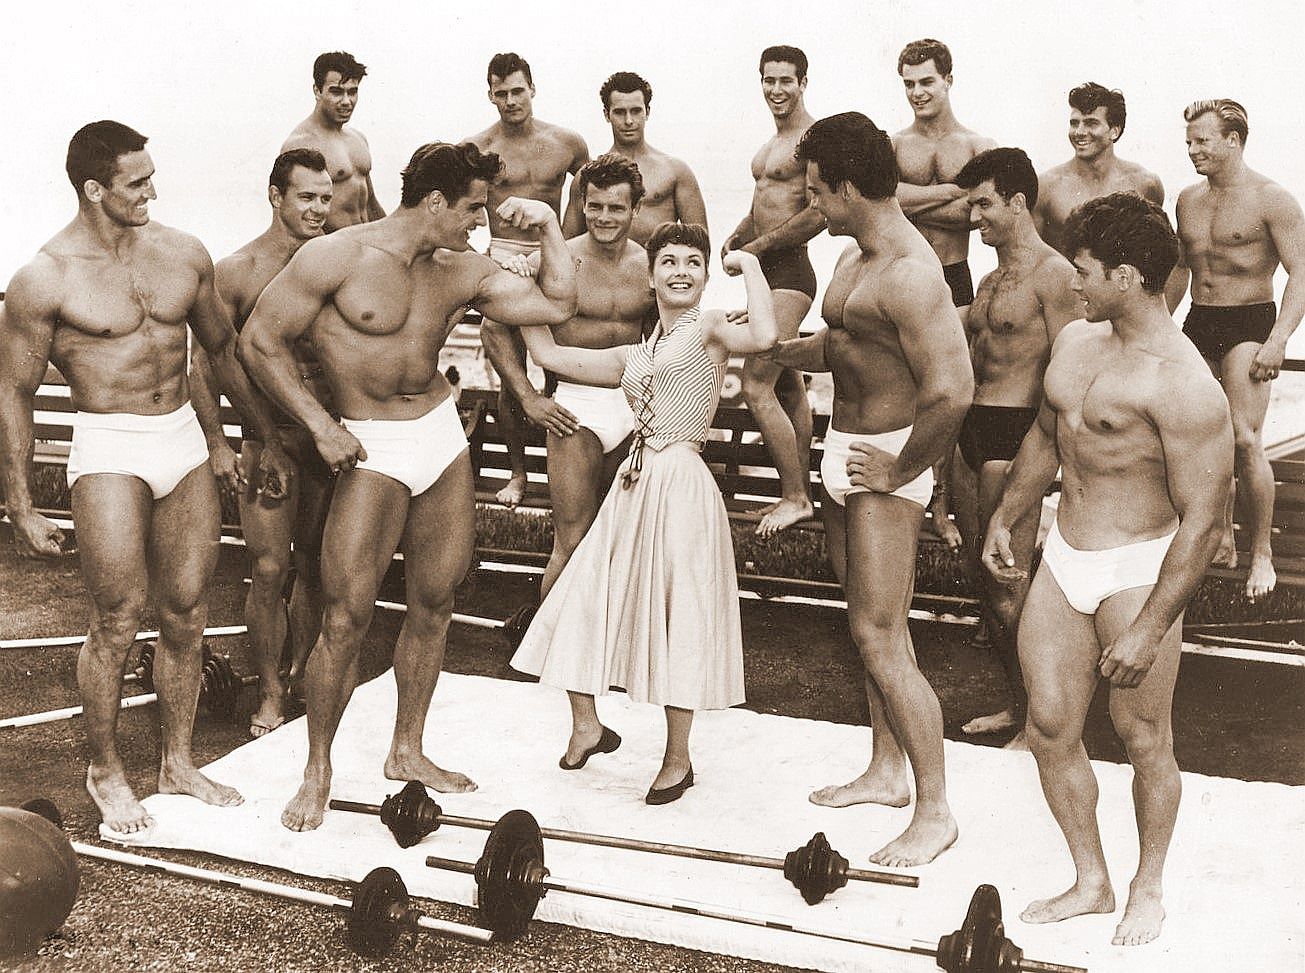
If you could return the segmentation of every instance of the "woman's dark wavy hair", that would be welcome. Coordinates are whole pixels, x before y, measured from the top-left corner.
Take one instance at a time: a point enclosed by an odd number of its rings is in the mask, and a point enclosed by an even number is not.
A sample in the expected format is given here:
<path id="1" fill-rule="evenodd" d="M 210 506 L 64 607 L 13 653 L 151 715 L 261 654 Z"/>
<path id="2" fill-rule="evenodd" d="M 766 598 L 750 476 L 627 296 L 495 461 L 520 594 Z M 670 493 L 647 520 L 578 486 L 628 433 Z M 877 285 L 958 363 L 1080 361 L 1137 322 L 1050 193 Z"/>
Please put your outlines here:
<path id="1" fill-rule="evenodd" d="M 661 224 L 654 230 L 646 245 L 650 272 L 659 252 L 667 246 L 674 245 L 683 245 L 699 250 L 706 261 L 710 258 L 711 246 L 708 231 L 701 224 L 674 222 L 669 221 Z"/>

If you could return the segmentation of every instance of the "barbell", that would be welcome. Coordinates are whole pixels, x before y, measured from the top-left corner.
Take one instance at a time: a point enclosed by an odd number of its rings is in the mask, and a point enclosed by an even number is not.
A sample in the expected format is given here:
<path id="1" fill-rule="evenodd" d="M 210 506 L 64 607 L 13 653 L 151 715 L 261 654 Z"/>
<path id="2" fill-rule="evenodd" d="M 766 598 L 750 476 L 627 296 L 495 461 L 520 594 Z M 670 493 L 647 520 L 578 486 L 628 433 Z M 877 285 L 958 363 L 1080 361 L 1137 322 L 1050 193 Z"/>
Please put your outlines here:
<path id="1" fill-rule="evenodd" d="M 236 718 L 241 688 L 259 682 L 256 675 L 241 676 L 232 667 L 229 656 L 212 654 L 205 645 L 200 677 L 199 700 L 211 715 L 231 721 Z M 119 709 L 134 708 L 156 702 L 158 697 L 153 685 L 154 642 L 147 642 L 141 649 L 140 660 L 134 672 L 124 676 L 124 681 L 135 681 L 150 692 L 124 698 L 119 703 Z M 14 728 L 58 722 L 82 715 L 85 707 L 74 706 L 0 720 L 0 729 Z"/>
<path id="2" fill-rule="evenodd" d="M 477 885 L 477 909 L 493 933 L 509 940 L 523 934 L 540 901 L 550 890 L 779 930 L 829 940 L 933 957 L 940 969 L 950 973 L 1086 973 L 1085 968 L 1025 959 L 1022 950 L 1005 936 L 999 894 L 992 885 L 980 885 L 974 892 L 962 927 L 935 942 L 878 938 L 798 924 L 782 917 L 731 909 L 677 898 L 665 898 L 564 878 L 553 877 L 545 865 L 541 830 L 532 815 L 522 809 L 507 812 L 491 830 L 480 860 L 470 863 L 431 856 L 425 862 L 430 867 L 472 875 Z"/>
<path id="3" fill-rule="evenodd" d="M 551 828 L 540 828 L 542 836 L 550 839 L 672 856 L 779 870 L 799 890 L 807 904 L 814 905 L 853 880 L 917 888 L 920 881 L 916 876 L 885 871 L 850 868 L 848 860 L 832 848 L 823 832 L 816 833 L 805 845 L 791 851 L 783 859 L 630 838 Z M 341 800 L 330 800 L 330 809 L 378 816 L 402 848 L 411 847 L 443 825 L 491 831 L 497 823 L 486 819 L 445 814 L 420 781 L 410 781 L 399 793 L 387 796 L 380 806 Z"/>
<path id="4" fill-rule="evenodd" d="M 293 886 L 206 869 L 80 842 L 69 842 L 79 856 L 302 903 L 319 906 L 347 914 L 346 936 L 352 948 L 362 956 L 379 957 L 389 952 L 405 932 L 431 932 L 469 942 L 485 944 L 495 940 L 491 931 L 460 923 L 437 919 L 426 915 L 413 904 L 401 876 L 391 868 L 374 868 L 354 886 L 353 899 L 346 899 Z M 62 828 L 62 819 L 56 806 L 43 798 L 23 804 L 23 809 L 43 816 Z"/>

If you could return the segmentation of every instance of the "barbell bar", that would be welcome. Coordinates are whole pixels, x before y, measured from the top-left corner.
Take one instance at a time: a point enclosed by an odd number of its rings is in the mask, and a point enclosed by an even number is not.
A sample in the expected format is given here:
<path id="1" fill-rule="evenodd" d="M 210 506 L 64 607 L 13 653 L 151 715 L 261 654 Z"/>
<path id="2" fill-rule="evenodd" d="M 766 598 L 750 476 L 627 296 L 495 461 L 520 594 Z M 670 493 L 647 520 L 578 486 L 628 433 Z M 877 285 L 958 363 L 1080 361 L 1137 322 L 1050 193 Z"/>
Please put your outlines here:
<path id="1" fill-rule="evenodd" d="M 992 885 L 980 885 L 974 892 L 962 927 L 934 942 L 873 937 L 799 924 L 784 917 L 726 908 L 694 901 L 650 895 L 551 875 L 545 864 L 541 830 L 532 815 L 522 809 L 507 812 L 491 831 L 481 857 L 475 864 L 432 856 L 425 863 L 430 867 L 474 876 L 477 888 L 477 908 L 492 932 L 506 939 L 516 938 L 524 932 L 545 893 L 555 891 L 705 917 L 882 949 L 932 957 L 945 973 L 1088 973 L 1084 968 L 1025 959 L 1021 949 L 1005 937 L 999 894 Z"/>
<path id="2" fill-rule="evenodd" d="M 852 880 L 916 888 L 920 879 L 912 875 L 878 870 L 850 868 L 847 860 L 830 846 L 823 832 L 816 833 L 806 844 L 788 853 L 784 859 L 632 838 L 544 827 L 540 829 L 543 838 L 678 857 L 779 870 L 799 890 L 807 904 L 814 905 Z M 445 814 L 420 781 L 409 781 L 399 793 L 387 796 L 380 806 L 341 800 L 331 800 L 328 805 L 330 809 L 378 816 L 402 848 L 411 847 L 443 825 L 491 831 L 497 823 L 486 819 Z"/>

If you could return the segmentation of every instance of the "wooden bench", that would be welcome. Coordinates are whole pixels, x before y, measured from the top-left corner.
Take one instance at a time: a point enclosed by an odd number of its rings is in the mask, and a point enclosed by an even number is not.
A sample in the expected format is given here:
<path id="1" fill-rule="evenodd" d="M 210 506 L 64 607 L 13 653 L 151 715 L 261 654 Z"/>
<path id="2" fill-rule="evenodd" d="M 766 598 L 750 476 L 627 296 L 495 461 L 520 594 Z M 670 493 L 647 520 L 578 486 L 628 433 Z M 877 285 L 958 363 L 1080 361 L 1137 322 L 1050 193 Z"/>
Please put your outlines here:
<path id="1" fill-rule="evenodd" d="M 779 497 L 779 478 L 751 414 L 744 408 L 720 408 L 714 418 L 710 437 L 703 454 L 719 485 L 732 520 L 756 523 L 761 508 Z M 1280 459 L 1272 462 L 1276 484 L 1273 530 L 1274 561 L 1281 584 L 1305 587 L 1305 459 Z M 496 492 L 507 483 L 510 468 L 500 426 L 497 422 L 497 393 L 489 390 L 463 389 L 460 404 L 470 443 L 478 502 L 493 504 Z M 35 400 L 36 462 L 66 464 L 71 431 L 69 391 L 52 367 Z M 550 509 L 543 432 L 537 428 L 526 429 L 526 466 L 530 479 L 522 508 L 538 510 Z M 1239 523 L 1235 527 L 1240 566 L 1236 569 L 1212 568 L 1209 573 L 1215 577 L 1244 578 L 1249 546 L 1246 528 Z M 828 415 L 814 416 L 815 439 L 811 451 L 812 474 L 818 471 L 822 454 L 822 437 L 828 425 Z M 239 447 L 238 415 L 225 403 L 221 413 L 234 449 Z M 805 530 L 823 530 L 818 514 L 820 490 L 815 489 L 817 517 L 798 526 Z M 937 537 L 927 524 L 921 532 L 922 542 L 933 543 Z"/>

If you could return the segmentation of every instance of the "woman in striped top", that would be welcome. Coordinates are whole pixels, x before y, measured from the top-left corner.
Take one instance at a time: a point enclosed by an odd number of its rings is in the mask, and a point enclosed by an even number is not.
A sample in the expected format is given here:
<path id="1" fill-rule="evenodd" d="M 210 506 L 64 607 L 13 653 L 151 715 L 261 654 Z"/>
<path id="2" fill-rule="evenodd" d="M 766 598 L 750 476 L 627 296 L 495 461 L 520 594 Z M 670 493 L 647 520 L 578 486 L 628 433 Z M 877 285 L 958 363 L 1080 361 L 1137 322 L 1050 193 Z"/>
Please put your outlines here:
<path id="1" fill-rule="evenodd" d="M 667 222 L 656 229 L 648 244 L 651 281 L 660 321 L 642 343 L 598 350 L 557 346 L 548 327 L 523 329 L 527 347 L 540 366 L 589 385 L 621 385 L 639 422 L 631 451 L 591 527 L 539 609 L 512 660 L 512 666 L 569 692 L 574 726 L 560 767 L 579 770 L 593 754 L 615 751 L 621 738 L 599 721 L 594 698 L 619 685 L 631 699 L 664 706 L 668 726 L 664 758 L 645 799 L 650 804 L 669 803 L 694 784 L 688 745 L 694 710 L 726 708 L 744 701 L 741 633 L 732 539 L 722 497 L 700 454 L 720 397 L 728 357 L 768 351 L 778 340 L 770 292 L 755 256 L 735 250 L 725 257 L 725 269 L 742 273 L 748 296 L 748 323 L 733 323 L 722 310 L 699 310 L 711 249 L 704 227 Z"/>

